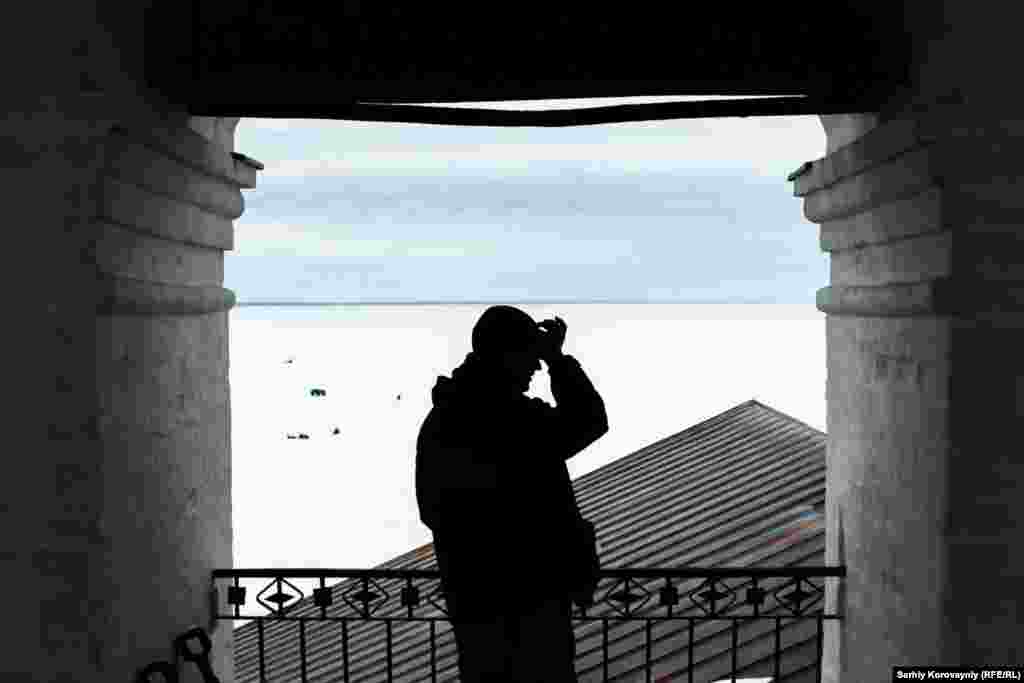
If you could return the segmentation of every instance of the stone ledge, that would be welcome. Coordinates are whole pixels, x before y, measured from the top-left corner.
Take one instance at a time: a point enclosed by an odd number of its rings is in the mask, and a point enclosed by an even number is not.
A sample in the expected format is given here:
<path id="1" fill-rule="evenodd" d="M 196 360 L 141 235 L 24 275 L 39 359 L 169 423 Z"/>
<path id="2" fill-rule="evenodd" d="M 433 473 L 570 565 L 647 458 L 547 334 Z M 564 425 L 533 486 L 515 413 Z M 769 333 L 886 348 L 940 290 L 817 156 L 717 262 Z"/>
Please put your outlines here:
<path id="1" fill-rule="evenodd" d="M 890 242 L 841 251 L 832 254 L 830 266 L 830 283 L 836 287 L 857 286 L 874 286 L 894 284 L 901 282 L 915 282 L 928 281 L 952 275 L 954 233 L 948 230 L 930 232 Z"/>
<path id="2" fill-rule="evenodd" d="M 265 169 L 263 164 L 251 158 L 236 152 L 232 152 L 231 155 L 234 161 L 234 173 L 239 182 L 240 186 L 247 189 L 251 189 L 256 187 L 257 175 L 257 171 Z"/>
<path id="3" fill-rule="evenodd" d="M 819 289 L 816 293 L 816 308 L 827 315 L 848 316 L 883 317 L 936 315 L 935 282 L 926 282 L 876 286 L 830 286 Z"/>
<path id="4" fill-rule="evenodd" d="M 99 274 L 98 279 L 98 299 L 96 314 L 102 316 L 133 315 L 197 315 L 227 311 L 235 305 L 236 299 L 234 292 L 222 287 L 178 285 Z"/>
<path id="5" fill-rule="evenodd" d="M 1006 282 L 993 282 L 964 278 L 938 278 L 931 281 L 874 286 L 832 286 L 819 289 L 816 294 L 816 307 L 827 315 L 876 317 L 951 316 L 969 316 L 1024 312 L 1024 281 Z"/>
<path id="6" fill-rule="evenodd" d="M 246 177 L 240 178 L 236 173 L 237 160 L 231 152 L 211 143 L 198 133 L 186 127 L 172 130 L 156 122 L 146 122 L 143 127 L 129 127 L 123 124 L 115 124 L 111 129 L 111 135 L 120 135 L 152 150 L 175 160 L 200 172 L 214 177 L 238 187 L 247 187 L 247 183 L 254 180 L 254 173 L 246 172 Z"/>
<path id="7" fill-rule="evenodd" d="M 239 188 L 216 177 L 197 172 L 190 166 L 120 135 L 110 135 L 106 142 L 107 148 L 106 173 L 134 185 L 145 188 L 151 192 L 186 202 L 225 218 L 236 219 L 243 213 L 244 205 L 242 194 Z"/>
<path id="8" fill-rule="evenodd" d="M 887 202 L 898 201 L 922 192 L 932 186 L 942 187 L 997 182 L 999 178 L 1016 178 L 1022 175 L 1020 160 L 1024 153 L 1024 140 L 973 140 L 963 138 L 951 139 L 917 148 L 862 172 L 839 180 L 834 184 L 809 194 L 804 199 L 804 215 L 809 221 L 817 223 L 849 217 Z"/>
<path id="9" fill-rule="evenodd" d="M 155 153 L 174 160 L 200 173 L 236 187 L 250 188 L 255 186 L 255 171 L 263 170 L 263 164 L 244 155 L 238 154 L 214 144 L 184 124 L 171 123 L 166 116 L 167 111 L 154 109 L 151 103 L 137 98 L 103 92 L 76 92 L 37 98 L 38 106 L 24 109 L 21 121 L 29 133 L 39 132 L 51 139 L 54 124 L 67 133 L 74 131 L 78 136 L 86 136 L 129 139 Z"/>
<path id="10" fill-rule="evenodd" d="M 100 202 L 98 219 L 165 239 L 218 249 L 225 251 L 233 249 L 234 228 L 231 220 L 200 209 L 194 205 L 156 194 L 131 183 L 107 176 L 102 179 L 103 196 Z"/>
<path id="11" fill-rule="evenodd" d="M 904 153 L 920 145 L 922 141 L 917 137 L 914 122 L 897 120 L 880 124 L 860 138 L 828 155 L 812 162 L 810 168 L 794 179 L 794 196 L 802 197 L 833 184 L 839 180 L 863 171 L 886 160 Z"/>
<path id="12" fill-rule="evenodd" d="M 1017 192 L 1015 180 L 1002 178 L 987 183 L 965 184 L 940 188 L 936 186 L 929 187 L 922 193 L 878 205 L 868 210 L 844 218 L 822 221 L 819 245 L 822 251 L 833 253 L 845 250 L 880 244 L 941 230 L 952 230 L 966 234 L 1018 234 L 1024 224 L 1024 193 Z"/>
<path id="13" fill-rule="evenodd" d="M 943 229 L 942 196 L 940 188 L 932 187 L 921 193 L 899 200 L 882 204 L 872 209 L 845 218 L 823 221 L 820 230 L 820 249 L 825 252 L 835 252 L 855 248 L 886 243 L 895 240 Z"/>
<path id="14" fill-rule="evenodd" d="M 980 143 L 998 146 L 998 141 L 1003 140 L 1012 145 L 1020 146 L 1019 140 L 1024 136 L 1024 119 L 998 119 L 958 106 L 944 106 L 918 115 L 913 119 L 901 118 L 884 122 L 853 142 L 840 148 L 831 154 L 808 163 L 810 168 L 802 168 L 790 175 L 794 185 L 794 196 L 803 197 L 916 148 L 944 141 L 972 145 Z"/>
<path id="15" fill-rule="evenodd" d="M 224 258 L 222 250 L 167 239 L 110 223 L 94 224 L 98 230 L 94 250 L 96 267 L 103 273 L 114 276 L 194 286 L 219 286 L 223 284 L 223 266 Z"/>
<path id="16" fill-rule="evenodd" d="M 934 165 L 928 148 L 922 148 L 874 167 L 869 171 L 846 178 L 834 185 L 814 192 L 804 198 L 803 213 L 808 222 L 818 223 L 851 217 L 885 203 L 902 200 L 919 194 L 937 183 L 932 172 Z"/>

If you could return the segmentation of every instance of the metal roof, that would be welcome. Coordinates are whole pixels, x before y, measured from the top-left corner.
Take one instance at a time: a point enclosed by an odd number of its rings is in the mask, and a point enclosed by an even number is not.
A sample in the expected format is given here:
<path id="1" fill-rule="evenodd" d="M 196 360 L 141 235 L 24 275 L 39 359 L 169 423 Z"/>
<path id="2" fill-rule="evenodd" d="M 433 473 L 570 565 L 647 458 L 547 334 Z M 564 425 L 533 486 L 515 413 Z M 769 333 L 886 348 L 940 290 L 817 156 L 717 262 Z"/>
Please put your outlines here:
<path id="1" fill-rule="evenodd" d="M 824 566 L 826 434 L 753 399 L 572 480 L 582 515 L 596 524 L 599 551 L 603 568 L 670 567 L 813 567 Z M 394 624 L 392 641 L 394 681 L 430 681 L 429 624 L 421 622 Z M 385 624 L 354 622 L 347 625 L 351 681 L 385 680 Z M 310 681 L 342 681 L 341 627 L 338 623 L 319 622 L 306 624 L 307 671 Z M 609 681 L 644 680 L 643 622 L 611 622 L 609 633 Z M 268 681 L 299 681 L 299 627 L 290 622 L 265 622 L 265 662 Z M 685 621 L 658 623 L 651 634 L 656 678 L 683 670 L 682 674 L 667 680 L 686 680 L 687 626 Z M 784 681 L 803 680 L 812 670 L 816 648 L 816 623 L 809 621 L 782 632 Z M 702 634 L 695 641 L 695 681 L 710 681 L 729 674 L 729 656 L 708 654 L 729 646 L 729 622 L 711 622 L 715 635 Z M 601 622 L 576 622 L 578 675 L 581 682 L 601 680 Z M 237 683 L 259 680 L 255 622 L 236 628 L 234 651 Z M 768 634 L 740 645 L 739 664 L 758 661 L 760 669 L 741 671 L 745 676 L 770 675 L 773 621 L 762 622 Z M 441 621 L 436 630 L 438 681 L 457 680 L 456 652 L 448 623 Z M 436 569 L 431 543 L 381 564 L 377 569 Z M 289 615 L 320 613 L 308 600 L 287 610 Z M 334 603 L 354 583 L 347 579 L 333 586 Z M 404 611 L 395 602 L 389 609 L 383 607 L 376 615 L 400 617 Z M 443 616 L 442 611 L 432 607 L 416 615 Z M 587 615 L 599 616 L 608 610 L 596 604 Z M 598 601 L 610 585 L 603 582 L 594 598 Z"/>

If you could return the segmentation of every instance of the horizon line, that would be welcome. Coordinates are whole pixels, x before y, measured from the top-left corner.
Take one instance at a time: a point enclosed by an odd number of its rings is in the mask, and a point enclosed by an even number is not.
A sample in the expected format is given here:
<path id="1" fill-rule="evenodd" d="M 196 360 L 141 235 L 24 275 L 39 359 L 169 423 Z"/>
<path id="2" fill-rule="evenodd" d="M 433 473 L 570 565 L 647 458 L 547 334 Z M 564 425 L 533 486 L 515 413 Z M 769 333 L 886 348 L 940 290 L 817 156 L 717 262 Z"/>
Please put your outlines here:
<path id="1" fill-rule="evenodd" d="M 673 304 L 688 305 L 815 305 L 814 302 L 800 303 L 785 303 L 766 301 L 709 301 L 705 300 L 691 301 L 667 300 L 662 301 L 656 300 L 524 300 L 504 299 L 496 300 L 401 301 L 388 300 L 384 301 L 237 301 L 234 306 L 356 306 L 379 305 L 494 305 L 507 304 L 530 305 L 610 304 L 639 305 L 645 304 L 664 305 Z"/>

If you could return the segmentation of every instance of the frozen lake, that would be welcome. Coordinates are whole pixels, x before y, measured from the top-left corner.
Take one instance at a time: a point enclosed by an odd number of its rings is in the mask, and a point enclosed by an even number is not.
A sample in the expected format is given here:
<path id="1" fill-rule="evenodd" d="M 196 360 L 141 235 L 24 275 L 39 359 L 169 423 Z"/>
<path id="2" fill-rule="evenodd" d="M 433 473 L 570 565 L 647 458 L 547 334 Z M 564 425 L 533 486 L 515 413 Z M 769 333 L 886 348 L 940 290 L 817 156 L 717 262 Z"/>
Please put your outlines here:
<path id="1" fill-rule="evenodd" d="M 232 413 L 232 495 L 235 567 L 249 568 L 370 568 L 431 540 L 430 531 L 419 522 L 413 484 L 415 439 L 430 406 L 430 391 L 439 375 L 449 375 L 470 350 L 470 330 L 487 304 L 387 305 L 275 307 L 239 306 L 230 312 L 230 374 Z M 569 326 L 564 351 L 578 358 L 606 403 L 611 431 L 568 463 L 573 478 L 752 398 L 825 431 L 825 316 L 812 305 L 582 304 L 554 305 L 518 305 L 537 320 L 560 315 Z M 538 372 L 528 393 L 553 403 L 546 372 Z M 324 389 L 323 396 L 310 396 L 311 389 Z M 287 438 L 302 433 L 309 439 Z"/>

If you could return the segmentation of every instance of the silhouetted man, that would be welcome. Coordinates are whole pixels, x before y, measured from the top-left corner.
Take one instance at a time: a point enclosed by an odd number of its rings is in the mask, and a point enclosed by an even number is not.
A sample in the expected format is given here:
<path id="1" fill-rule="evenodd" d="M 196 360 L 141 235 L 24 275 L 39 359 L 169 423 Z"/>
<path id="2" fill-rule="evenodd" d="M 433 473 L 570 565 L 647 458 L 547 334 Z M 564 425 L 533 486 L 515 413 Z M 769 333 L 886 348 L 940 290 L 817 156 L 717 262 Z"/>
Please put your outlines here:
<path id="1" fill-rule="evenodd" d="M 459 652 L 460 679 L 465 683 L 500 681 L 560 683 L 574 680 L 575 639 L 571 618 L 570 591 L 579 586 L 577 574 L 569 569 L 578 512 L 565 462 L 608 431 L 604 403 L 576 359 L 561 352 L 567 327 L 560 317 L 537 324 L 524 312 L 511 306 L 492 306 L 484 312 L 472 331 L 472 351 L 450 377 L 439 376 L 432 392 L 433 406 L 422 425 L 417 443 L 416 490 L 421 520 L 432 530 L 436 557 Z M 541 368 L 539 359 L 546 363 L 557 408 L 526 395 L 533 373 Z"/>

